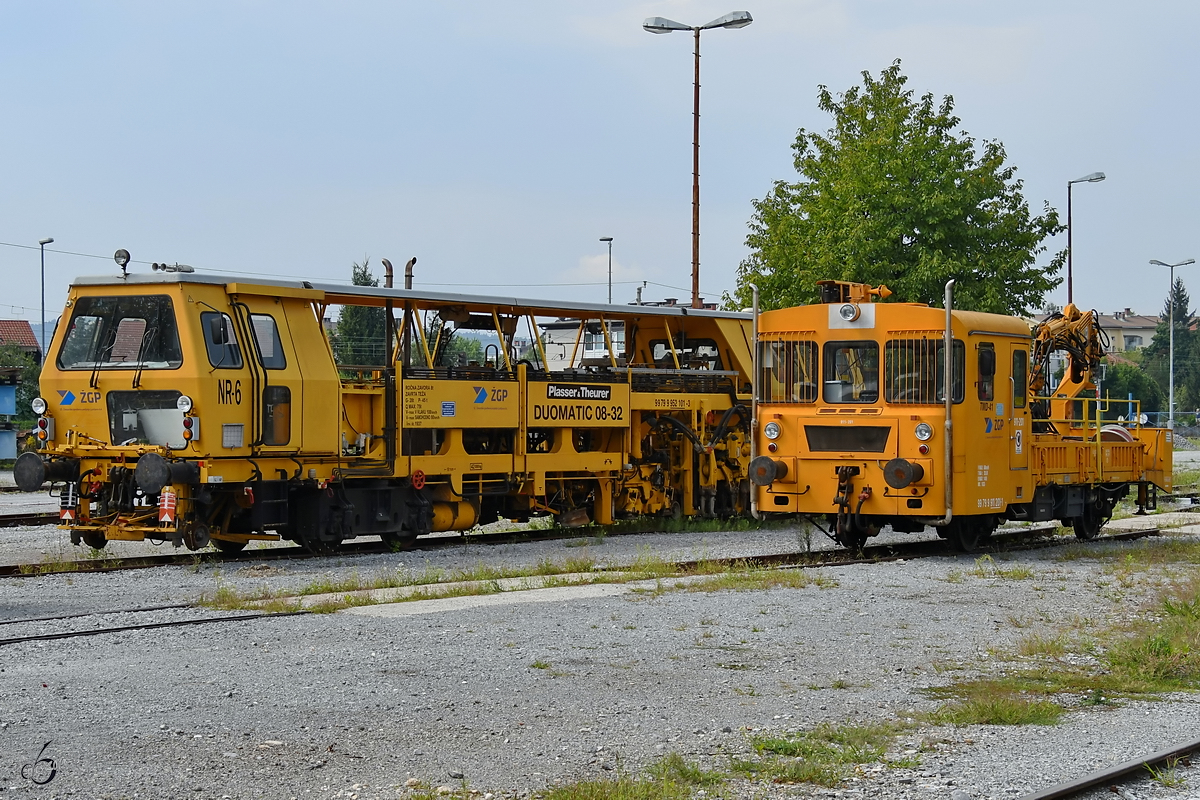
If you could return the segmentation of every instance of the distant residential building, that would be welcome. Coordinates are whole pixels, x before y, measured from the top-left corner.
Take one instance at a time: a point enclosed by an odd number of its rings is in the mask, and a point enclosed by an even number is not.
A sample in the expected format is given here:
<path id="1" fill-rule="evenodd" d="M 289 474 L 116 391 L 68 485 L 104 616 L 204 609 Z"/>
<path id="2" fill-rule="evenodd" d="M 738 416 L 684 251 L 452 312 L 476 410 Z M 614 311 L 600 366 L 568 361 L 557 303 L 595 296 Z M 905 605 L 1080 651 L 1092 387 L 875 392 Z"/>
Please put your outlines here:
<path id="1" fill-rule="evenodd" d="M 1098 314 L 1099 326 L 1111 339 L 1109 352 L 1122 352 L 1140 349 L 1149 345 L 1152 340 L 1159 321 L 1158 315 L 1139 315 L 1128 308 L 1109 314 Z"/>
<path id="2" fill-rule="evenodd" d="M 42 359 L 42 353 L 33 329 L 30 323 L 26 320 L 0 320 L 0 345 L 15 344 L 24 352 L 31 356 L 36 363 L 40 364 Z"/>

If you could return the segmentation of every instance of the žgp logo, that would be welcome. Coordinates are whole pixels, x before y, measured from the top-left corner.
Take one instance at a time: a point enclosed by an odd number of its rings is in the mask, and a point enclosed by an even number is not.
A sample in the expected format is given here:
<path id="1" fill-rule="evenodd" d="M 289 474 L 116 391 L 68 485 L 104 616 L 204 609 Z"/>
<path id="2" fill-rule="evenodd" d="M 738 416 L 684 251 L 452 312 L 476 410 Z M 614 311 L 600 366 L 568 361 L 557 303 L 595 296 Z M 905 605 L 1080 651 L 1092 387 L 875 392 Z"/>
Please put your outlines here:
<path id="1" fill-rule="evenodd" d="M 487 387 L 471 387 L 476 393 L 474 400 L 474 404 L 481 404 L 487 401 L 489 394 Z"/>
<path id="2" fill-rule="evenodd" d="M 58 390 L 60 397 L 60 406 L 68 406 L 74 403 L 76 396 L 70 391 Z"/>

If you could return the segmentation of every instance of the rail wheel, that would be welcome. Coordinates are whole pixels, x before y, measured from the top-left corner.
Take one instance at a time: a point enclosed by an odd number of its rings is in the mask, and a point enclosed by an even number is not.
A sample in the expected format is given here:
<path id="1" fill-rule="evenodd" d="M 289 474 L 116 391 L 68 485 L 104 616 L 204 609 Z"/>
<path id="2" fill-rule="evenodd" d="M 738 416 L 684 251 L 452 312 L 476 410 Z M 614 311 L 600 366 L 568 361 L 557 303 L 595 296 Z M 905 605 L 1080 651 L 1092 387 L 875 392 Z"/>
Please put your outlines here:
<path id="1" fill-rule="evenodd" d="M 213 542 L 217 549 L 224 553 L 233 554 L 240 552 L 246 547 L 247 542 L 239 542 L 216 539 Z"/>
<path id="2" fill-rule="evenodd" d="M 417 537 L 416 533 L 406 530 L 390 532 L 380 534 L 381 540 L 394 552 L 402 551 L 411 549 L 415 543 Z"/>
<path id="3" fill-rule="evenodd" d="M 196 522 L 185 527 L 182 537 L 185 545 L 191 550 L 199 550 L 207 547 L 211 540 L 211 532 L 209 526 L 202 522 Z"/>
<path id="4" fill-rule="evenodd" d="M 1112 505 L 1106 502 L 1102 496 L 1098 494 L 1090 499 L 1084 506 L 1084 512 L 1082 516 L 1074 518 L 1072 523 L 1076 537 L 1081 540 L 1088 541 L 1095 539 L 1099 534 L 1104 524 L 1110 519 L 1112 511 Z"/>
<path id="5" fill-rule="evenodd" d="M 987 543 L 995 529 L 997 523 L 995 517 L 973 518 L 960 518 L 953 519 L 949 526 L 938 528 L 939 536 L 950 541 L 956 550 L 963 553 L 975 553 Z"/>
<path id="6" fill-rule="evenodd" d="M 98 531 L 85 531 L 81 533 L 81 538 L 84 544 L 94 549 L 102 549 L 107 545 L 107 540 L 104 534 Z"/>

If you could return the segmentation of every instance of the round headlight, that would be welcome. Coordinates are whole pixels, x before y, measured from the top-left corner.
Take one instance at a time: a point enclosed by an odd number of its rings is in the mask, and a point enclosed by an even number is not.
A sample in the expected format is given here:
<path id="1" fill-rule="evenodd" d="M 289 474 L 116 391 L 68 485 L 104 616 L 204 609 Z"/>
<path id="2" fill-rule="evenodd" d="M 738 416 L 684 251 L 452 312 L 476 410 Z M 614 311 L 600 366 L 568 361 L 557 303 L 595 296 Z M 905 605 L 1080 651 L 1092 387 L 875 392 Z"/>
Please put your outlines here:
<path id="1" fill-rule="evenodd" d="M 763 432 L 766 437 L 773 440 L 779 437 L 781 429 L 778 423 L 773 421 L 768 423 L 763 427 Z"/>
<path id="2" fill-rule="evenodd" d="M 192 398 L 186 395 L 181 395 L 177 400 L 177 410 L 186 413 L 192 409 L 193 405 Z"/>
<path id="3" fill-rule="evenodd" d="M 927 441 L 931 439 L 934 432 L 932 426 L 925 422 L 921 422 L 915 427 L 914 432 L 917 439 L 921 441 Z"/>
<path id="4" fill-rule="evenodd" d="M 31 408 L 34 413 L 38 415 L 44 414 L 47 408 L 46 400 L 40 397 L 36 397 L 31 402 Z"/>
<path id="5" fill-rule="evenodd" d="M 855 321 L 859 316 L 859 308 L 853 304 L 848 303 L 842 305 L 839 309 L 839 316 L 846 321 Z"/>

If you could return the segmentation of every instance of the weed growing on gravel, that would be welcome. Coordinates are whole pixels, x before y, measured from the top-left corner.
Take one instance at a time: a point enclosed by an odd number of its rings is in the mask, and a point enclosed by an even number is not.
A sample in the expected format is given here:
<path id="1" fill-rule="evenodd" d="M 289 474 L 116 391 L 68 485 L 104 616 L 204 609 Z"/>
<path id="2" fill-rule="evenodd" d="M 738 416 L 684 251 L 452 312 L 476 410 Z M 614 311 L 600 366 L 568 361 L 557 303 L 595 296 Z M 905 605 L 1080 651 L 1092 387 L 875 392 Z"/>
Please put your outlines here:
<path id="1" fill-rule="evenodd" d="M 540 800 L 686 800 L 695 790 L 716 787 L 724 782 L 725 776 L 720 773 L 708 771 L 688 761 L 677 753 L 671 753 L 648 767 L 644 776 L 639 777 L 622 775 L 610 780 L 599 779 L 582 781 L 550 788 L 536 796 Z"/>
<path id="2" fill-rule="evenodd" d="M 765 569 L 746 561 L 730 571 L 677 587 L 690 592 L 753 591 L 780 588 L 802 589 L 811 586 L 826 589 L 838 586 L 838 582 L 834 579 L 819 573 L 813 573 L 799 569 Z"/>
<path id="3" fill-rule="evenodd" d="M 1177 772 L 1176 767 L 1180 760 L 1179 758 L 1173 758 L 1168 760 L 1164 766 L 1157 768 L 1150 764 L 1146 764 L 1145 767 L 1154 781 L 1167 788 L 1183 788 L 1186 784 L 1186 780 Z"/>
<path id="4" fill-rule="evenodd" d="M 1014 694 L 1003 693 L 995 694 L 980 692 L 946 705 L 929 715 L 930 721 L 941 724 L 967 725 L 972 724 L 1007 725 L 1052 725 L 1058 722 L 1065 711 L 1062 706 L 1050 701 L 1033 699 Z"/>
<path id="5" fill-rule="evenodd" d="M 976 559 L 975 568 L 970 572 L 977 577 L 984 578 L 990 577 L 1013 580 L 1021 580 L 1033 577 L 1034 573 L 1032 569 L 1023 565 L 1006 568 L 999 566 L 989 554 Z"/>
<path id="6" fill-rule="evenodd" d="M 885 752 L 896 736 L 909 726 L 899 722 L 884 722 L 859 725 L 820 725 L 809 731 L 751 737 L 751 743 L 760 756 L 757 761 L 735 761 L 732 768 L 751 777 L 763 777 L 777 782 L 810 783 L 828 787 L 838 785 L 850 775 L 855 765 L 882 761 Z"/>
<path id="7" fill-rule="evenodd" d="M 1068 643 L 1064 636 L 1043 636 L 1039 634 L 1034 634 L 1021 640 L 1018 646 L 1018 653 L 1023 656 L 1030 657 L 1045 656 L 1053 658 L 1058 658 L 1066 655 Z"/>

